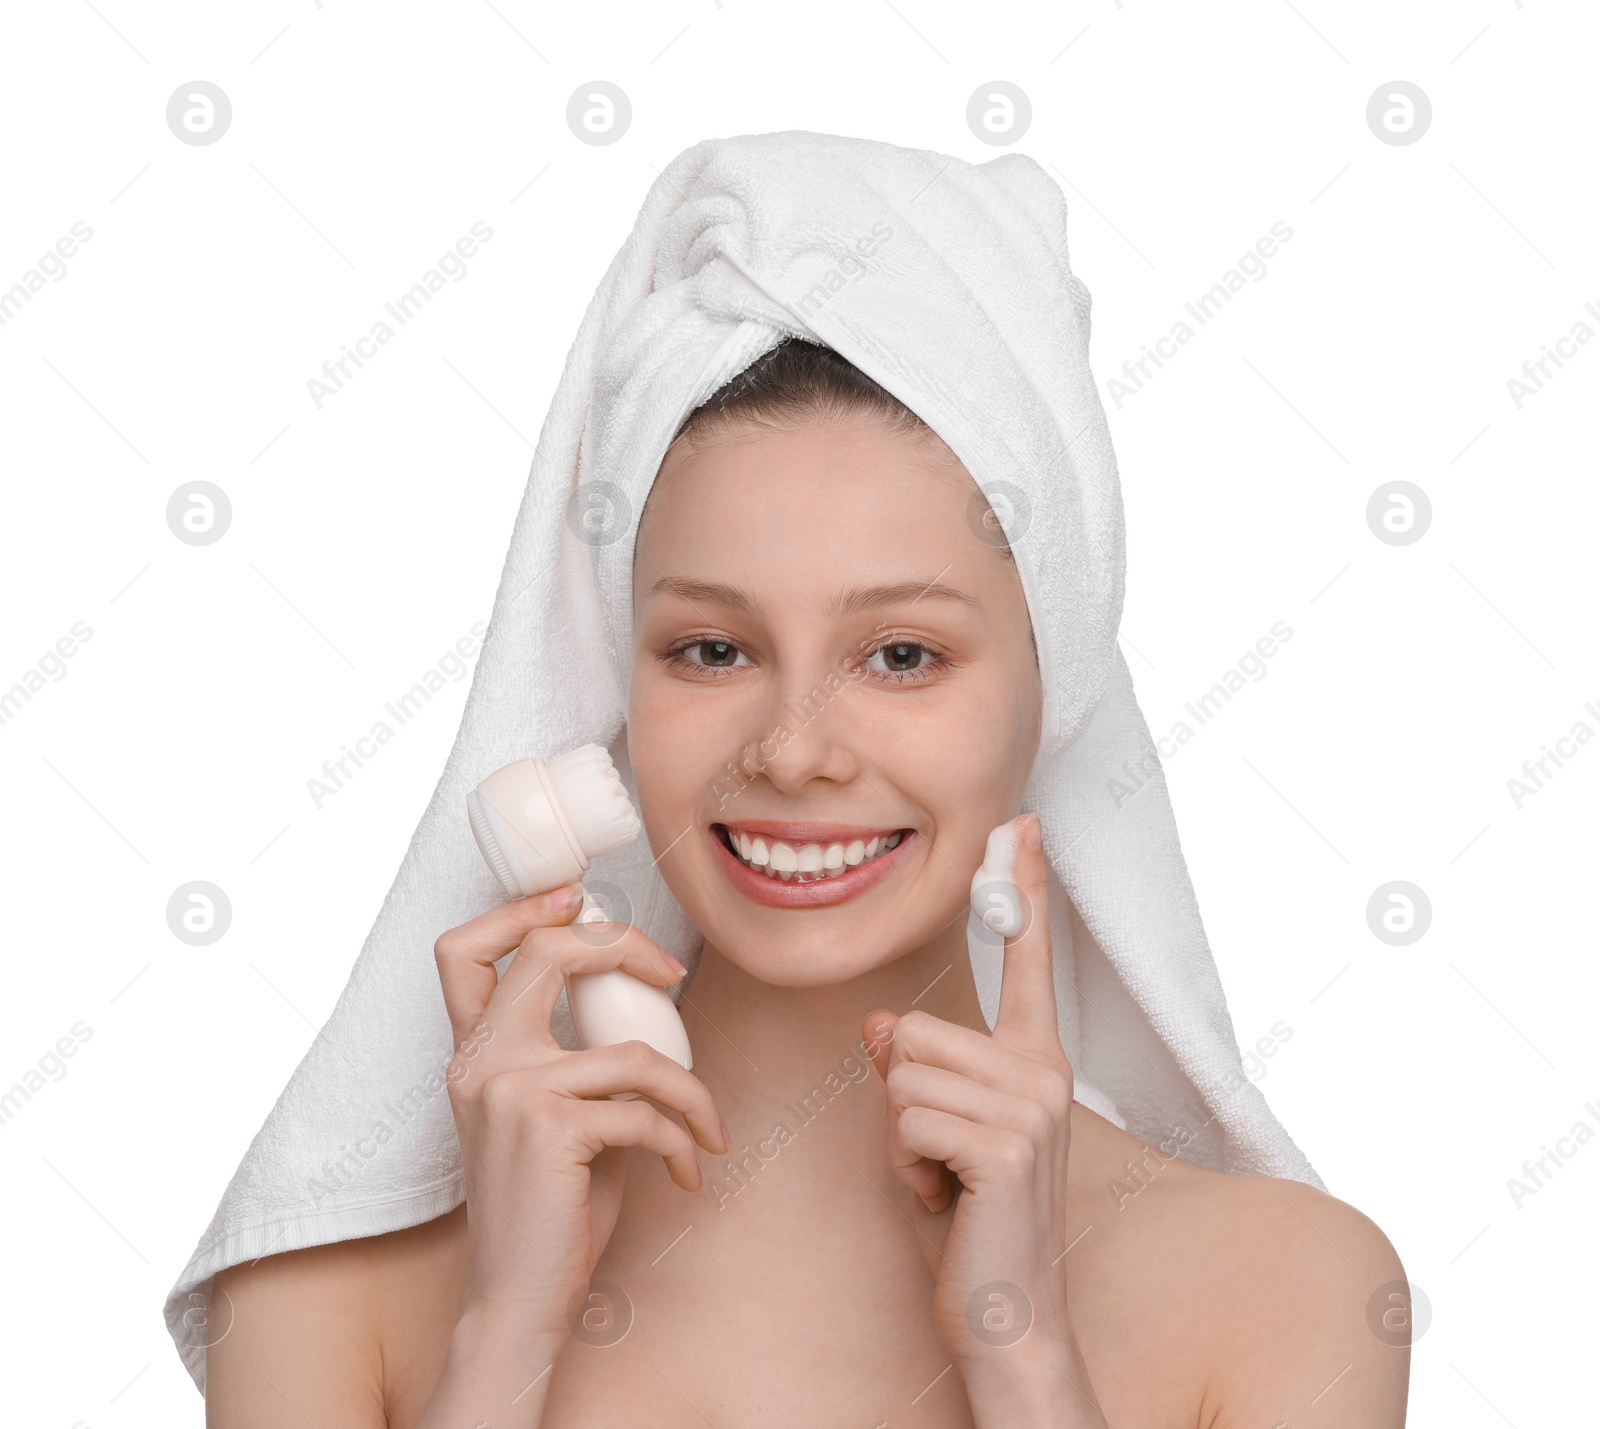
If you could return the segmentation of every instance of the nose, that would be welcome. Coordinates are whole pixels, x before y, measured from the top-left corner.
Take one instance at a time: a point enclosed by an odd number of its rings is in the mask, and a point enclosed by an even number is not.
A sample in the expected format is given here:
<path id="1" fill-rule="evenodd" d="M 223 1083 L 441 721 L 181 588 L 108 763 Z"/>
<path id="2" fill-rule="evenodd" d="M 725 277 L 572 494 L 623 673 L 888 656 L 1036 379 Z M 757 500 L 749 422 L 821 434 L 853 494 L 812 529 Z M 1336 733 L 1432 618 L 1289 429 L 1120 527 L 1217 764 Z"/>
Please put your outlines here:
<path id="1" fill-rule="evenodd" d="M 843 670 L 812 679 L 816 666 L 807 666 L 809 673 L 774 682 L 770 701 L 765 702 L 761 771 L 779 792 L 798 795 L 815 778 L 845 784 L 855 777 L 861 761 L 854 746 L 855 728 L 849 712 L 850 679 Z"/>

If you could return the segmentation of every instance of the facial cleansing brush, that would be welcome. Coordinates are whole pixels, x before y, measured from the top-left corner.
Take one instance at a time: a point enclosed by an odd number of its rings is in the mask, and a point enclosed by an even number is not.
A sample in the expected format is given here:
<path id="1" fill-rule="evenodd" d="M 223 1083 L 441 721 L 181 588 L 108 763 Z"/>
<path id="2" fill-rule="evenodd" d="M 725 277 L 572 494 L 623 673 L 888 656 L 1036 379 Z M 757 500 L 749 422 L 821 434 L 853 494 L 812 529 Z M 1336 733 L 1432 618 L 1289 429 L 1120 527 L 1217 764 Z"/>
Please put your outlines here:
<path id="1" fill-rule="evenodd" d="M 529 758 L 507 765 L 481 781 L 467 797 L 469 821 L 477 846 L 510 899 L 541 894 L 572 881 L 585 895 L 578 923 L 606 922 L 605 912 L 580 881 L 594 859 L 633 840 L 642 827 L 606 749 L 587 743 L 549 762 Z M 618 968 L 598 973 L 568 975 L 565 984 L 575 1029 L 584 1049 L 640 1039 L 690 1069 L 692 1052 L 677 1006 L 665 989 L 648 983 Z M 612 1099 L 637 1099 L 637 1092 L 618 1092 Z"/>

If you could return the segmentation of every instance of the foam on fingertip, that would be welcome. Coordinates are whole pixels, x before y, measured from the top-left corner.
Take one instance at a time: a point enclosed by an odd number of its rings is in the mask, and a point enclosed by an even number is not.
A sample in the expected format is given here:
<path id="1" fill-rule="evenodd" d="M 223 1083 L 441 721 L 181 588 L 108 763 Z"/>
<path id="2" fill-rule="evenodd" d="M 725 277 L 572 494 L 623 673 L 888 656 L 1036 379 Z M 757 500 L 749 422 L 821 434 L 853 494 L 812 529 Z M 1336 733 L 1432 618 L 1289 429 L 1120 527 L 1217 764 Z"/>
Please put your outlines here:
<path id="1" fill-rule="evenodd" d="M 1015 820 L 1009 820 L 992 830 L 987 840 L 984 861 L 973 876 L 970 893 L 972 911 L 991 931 L 1004 938 L 1016 936 L 1022 929 L 1021 895 L 1014 882 L 1015 861 L 1018 847 L 1018 834 Z"/>
<path id="2" fill-rule="evenodd" d="M 990 872 L 991 877 L 1009 881 L 1013 880 L 1016 855 L 1018 850 L 1018 840 L 1016 820 L 1009 820 L 993 830 L 987 841 L 984 865 Z"/>

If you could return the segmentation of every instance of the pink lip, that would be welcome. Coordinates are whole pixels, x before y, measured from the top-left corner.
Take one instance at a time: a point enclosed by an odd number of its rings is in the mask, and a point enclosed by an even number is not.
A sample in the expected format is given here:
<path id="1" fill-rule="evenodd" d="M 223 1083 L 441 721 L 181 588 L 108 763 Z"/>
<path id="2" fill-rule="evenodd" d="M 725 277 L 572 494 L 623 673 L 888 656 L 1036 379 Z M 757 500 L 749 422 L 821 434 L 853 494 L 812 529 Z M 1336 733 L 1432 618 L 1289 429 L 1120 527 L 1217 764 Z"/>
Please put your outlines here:
<path id="1" fill-rule="evenodd" d="M 708 832 L 715 854 L 734 886 L 752 900 L 767 906 L 783 908 L 813 908 L 837 905 L 860 895 L 889 875 L 915 837 L 915 830 L 902 830 L 901 842 L 892 850 L 847 872 L 829 878 L 808 883 L 785 882 L 754 871 L 736 858 L 723 842 L 715 825 Z M 815 825 L 787 825 L 791 828 L 836 828 L 841 826 Z M 748 832 L 759 831 L 754 824 L 742 823 L 738 826 Z M 806 841 L 821 842 L 821 838 Z"/>

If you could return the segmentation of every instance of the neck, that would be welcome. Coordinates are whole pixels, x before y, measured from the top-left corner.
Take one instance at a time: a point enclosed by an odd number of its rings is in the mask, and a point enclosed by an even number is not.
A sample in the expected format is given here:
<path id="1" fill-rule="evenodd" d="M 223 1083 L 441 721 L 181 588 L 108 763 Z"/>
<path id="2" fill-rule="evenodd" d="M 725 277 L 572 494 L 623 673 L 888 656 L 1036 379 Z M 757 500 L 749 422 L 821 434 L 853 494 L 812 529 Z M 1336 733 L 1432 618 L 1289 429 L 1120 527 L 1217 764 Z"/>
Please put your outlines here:
<path id="1" fill-rule="evenodd" d="M 726 1161 L 745 1165 L 752 1182 L 766 1177 L 758 1168 L 782 1153 L 783 1180 L 792 1184 L 851 1175 L 839 1156 L 858 1167 L 881 1165 L 886 1121 L 884 1084 L 863 1047 L 863 1018 L 876 1007 L 903 1014 L 916 1008 L 955 1024 L 988 1033 L 973 979 L 963 914 L 921 947 L 849 981 L 814 987 L 775 986 L 756 979 L 707 941 L 680 1007 L 693 1050 L 695 1074 L 709 1087 L 729 1128 L 734 1147 Z M 707 1182 L 726 1178 L 720 1162 L 716 1174 L 707 1166 Z M 727 1181 L 729 1191 L 738 1194 L 740 1185 Z"/>

